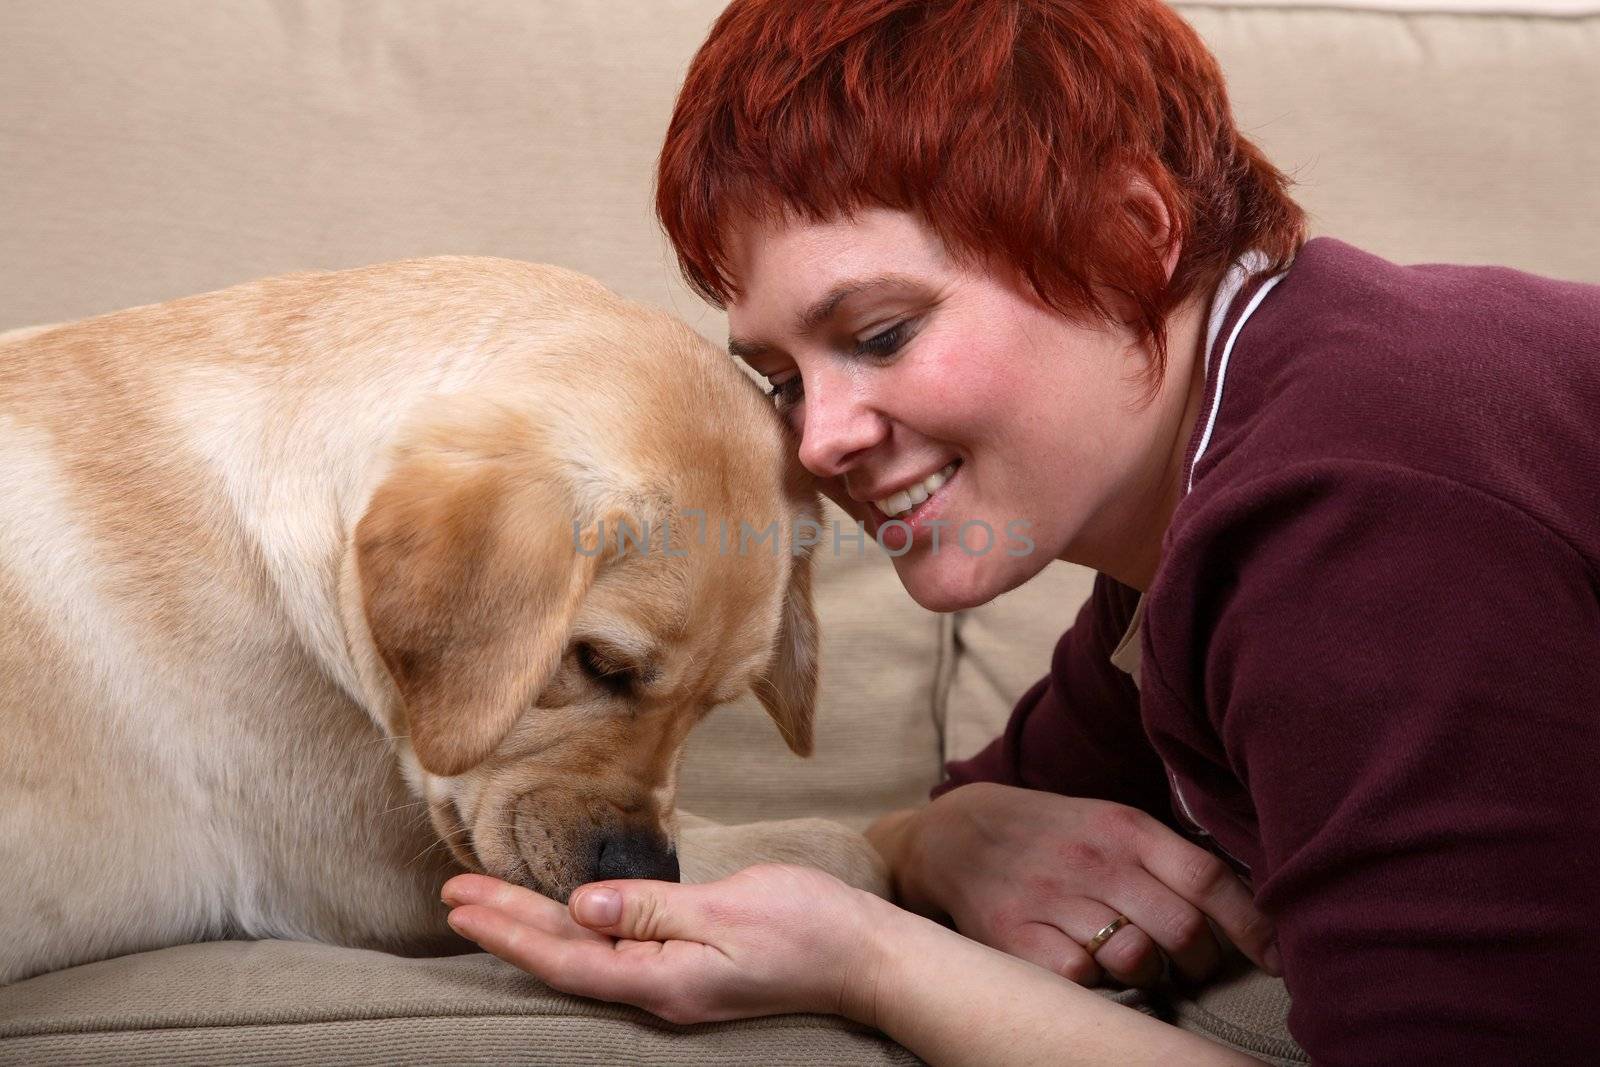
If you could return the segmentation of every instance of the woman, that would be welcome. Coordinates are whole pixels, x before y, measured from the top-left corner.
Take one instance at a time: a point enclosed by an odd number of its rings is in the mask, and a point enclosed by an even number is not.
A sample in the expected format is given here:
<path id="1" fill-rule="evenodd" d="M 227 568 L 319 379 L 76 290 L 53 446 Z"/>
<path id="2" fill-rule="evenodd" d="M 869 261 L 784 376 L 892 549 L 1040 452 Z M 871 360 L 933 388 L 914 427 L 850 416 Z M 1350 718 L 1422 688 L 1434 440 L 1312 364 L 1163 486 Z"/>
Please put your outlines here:
<path id="1" fill-rule="evenodd" d="M 1134 985 L 1212 971 L 1227 939 L 1289 984 L 1292 1032 L 1317 1062 L 1568 1062 L 1596 1043 L 1584 1015 L 1600 930 L 1600 796 L 1588 767 L 1600 745 L 1600 441 L 1600 290 L 1500 270 L 1397 267 L 1329 239 L 1307 242 L 1283 177 L 1234 129 L 1217 65 L 1182 21 L 1152 0 L 740 0 L 723 15 L 689 71 L 662 155 L 657 206 L 691 284 L 729 312 L 731 350 L 768 378 L 803 460 L 832 498 L 881 537 L 913 597 L 936 611 L 972 607 L 1024 582 L 1057 557 L 1097 569 L 1095 591 L 1000 740 L 952 771 L 933 803 L 872 828 L 908 909 L 951 919 L 963 935 L 801 869 L 757 868 L 708 887 L 612 882 L 575 893 L 569 908 L 469 875 L 446 887 L 455 928 L 562 989 L 639 1004 L 680 1022 L 795 1010 L 837 1011 L 879 1027 L 933 1063 L 1242 1058 L 1082 990 L 1103 975 Z M 999 531 L 1025 522 L 1033 553 L 953 551 L 952 531 L 974 521 Z"/>

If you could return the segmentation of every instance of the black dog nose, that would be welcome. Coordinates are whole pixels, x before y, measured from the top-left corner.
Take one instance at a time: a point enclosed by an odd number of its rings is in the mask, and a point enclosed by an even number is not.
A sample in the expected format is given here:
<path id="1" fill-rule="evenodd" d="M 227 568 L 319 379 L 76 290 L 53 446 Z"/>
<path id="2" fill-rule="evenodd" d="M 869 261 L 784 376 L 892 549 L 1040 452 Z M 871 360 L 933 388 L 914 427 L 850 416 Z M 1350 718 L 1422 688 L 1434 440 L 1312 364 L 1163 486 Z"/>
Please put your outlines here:
<path id="1" fill-rule="evenodd" d="M 675 848 L 658 833 L 638 830 L 626 830 L 601 836 L 598 843 L 592 880 L 621 879 L 647 879 L 677 882 L 681 876 Z"/>

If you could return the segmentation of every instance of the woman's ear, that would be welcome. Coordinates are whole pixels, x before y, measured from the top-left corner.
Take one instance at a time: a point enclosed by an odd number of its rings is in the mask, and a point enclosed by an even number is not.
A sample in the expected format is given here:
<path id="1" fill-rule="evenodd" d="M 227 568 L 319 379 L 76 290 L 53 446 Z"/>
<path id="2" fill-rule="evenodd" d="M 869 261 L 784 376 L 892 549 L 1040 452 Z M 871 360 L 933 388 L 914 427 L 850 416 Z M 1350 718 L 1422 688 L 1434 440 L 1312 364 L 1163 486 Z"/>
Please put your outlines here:
<path id="1" fill-rule="evenodd" d="M 1166 200 L 1148 178 L 1136 173 L 1130 180 L 1127 193 L 1127 203 L 1130 217 L 1138 228 L 1141 236 L 1160 257 L 1165 278 L 1170 280 L 1176 268 L 1185 235 L 1179 232 Z"/>
<path id="2" fill-rule="evenodd" d="M 580 552 L 575 544 L 571 497 L 547 461 L 530 470 L 524 453 L 513 471 L 510 460 L 473 457 L 457 448 L 422 448 L 408 452 L 378 489 L 355 531 L 355 552 L 365 615 L 375 645 L 400 694 L 411 747 L 425 771 L 442 776 L 458 775 L 487 759 L 548 681 L 562 657 L 576 613 L 595 577 L 602 553 Z"/>

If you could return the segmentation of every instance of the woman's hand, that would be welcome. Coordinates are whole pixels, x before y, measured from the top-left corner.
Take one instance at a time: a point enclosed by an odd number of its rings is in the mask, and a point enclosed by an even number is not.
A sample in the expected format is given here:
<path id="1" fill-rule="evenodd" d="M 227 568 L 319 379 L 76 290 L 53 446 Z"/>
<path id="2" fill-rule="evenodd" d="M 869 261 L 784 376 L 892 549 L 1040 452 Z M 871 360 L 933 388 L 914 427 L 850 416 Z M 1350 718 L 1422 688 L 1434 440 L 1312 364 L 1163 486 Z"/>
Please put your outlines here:
<path id="1" fill-rule="evenodd" d="M 1104 973 L 1127 985 L 1150 986 L 1161 978 L 1163 951 L 1181 976 L 1199 981 L 1217 968 L 1222 949 L 1207 919 L 1253 961 L 1272 974 L 1281 974 L 1270 921 L 1255 908 L 1249 891 L 1222 861 L 1143 813 L 1125 805 L 976 782 L 953 790 L 923 808 L 887 817 L 867 832 L 890 864 L 900 903 L 926 915 L 948 915 L 963 934 L 1088 986 Z M 1120 913 L 1132 920 L 1091 956 L 1083 946 Z"/>
<path id="2" fill-rule="evenodd" d="M 493 878 L 461 874 L 446 884 L 442 896 L 453 908 L 449 922 L 460 933 L 560 990 L 640 1006 L 674 1023 L 690 1023 L 795 1011 L 837 1013 L 882 1030 L 928 1062 L 950 1067 L 978 1067 L 990 1064 L 1167 1063 L 1231 1065 L 1256 1061 L 1123 1006 L 808 868 L 764 864 L 706 885 L 616 880 L 579 888 L 567 906 Z M 607 890 L 616 893 L 611 912 L 605 904 Z"/>
<path id="3" fill-rule="evenodd" d="M 838 1013 L 862 1020 L 870 1011 L 876 967 L 874 932 L 894 908 L 815 869 L 764 864 L 704 886 L 619 879 L 580 887 L 566 906 L 526 889 L 481 875 L 457 875 L 442 890 L 452 928 L 492 953 L 564 992 L 637 1005 L 673 1023 L 693 1023 L 789 1012 Z"/>

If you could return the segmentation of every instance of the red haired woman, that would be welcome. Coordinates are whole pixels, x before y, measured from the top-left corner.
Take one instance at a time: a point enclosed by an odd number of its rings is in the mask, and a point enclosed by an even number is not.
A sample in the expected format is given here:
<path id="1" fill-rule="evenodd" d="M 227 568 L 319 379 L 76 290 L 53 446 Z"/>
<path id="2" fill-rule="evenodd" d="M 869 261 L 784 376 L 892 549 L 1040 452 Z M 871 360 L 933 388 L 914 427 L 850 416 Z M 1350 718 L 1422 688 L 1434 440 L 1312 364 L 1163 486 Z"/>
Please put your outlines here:
<path id="1" fill-rule="evenodd" d="M 1093 594 L 1000 740 L 952 772 L 932 803 L 873 828 L 907 912 L 800 869 L 758 868 L 708 887 L 623 883 L 581 890 L 566 910 L 475 879 L 452 883 L 457 919 L 464 932 L 564 989 L 638 1003 L 679 1021 L 797 1010 L 840 1012 L 877 1026 L 933 1063 L 1227 1061 L 1240 1055 L 1100 998 L 1077 983 L 1205 977 L 1229 940 L 1292 991 L 1291 1031 L 1317 1062 L 1576 1062 L 1599 1045 L 1586 1000 L 1600 950 L 1600 797 L 1592 769 L 1600 744 L 1600 290 L 1492 269 L 1398 267 L 1328 238 L 1308 242 L 1284 178 L 1234 128 L 1217 65 L 1184 22 L 1153 0 L 736 0 L 691 66 L 661 157 L 657 207 L 691 284 L 729 312 L 732 351 L 768 379 L 806 468 L 887 546 L 911 595 L 936 611 L 980 605 L 1063 558 L 1099 571 Z M 1025 530 L 1030 551 L 973 551 L 963 531 Z"/>

